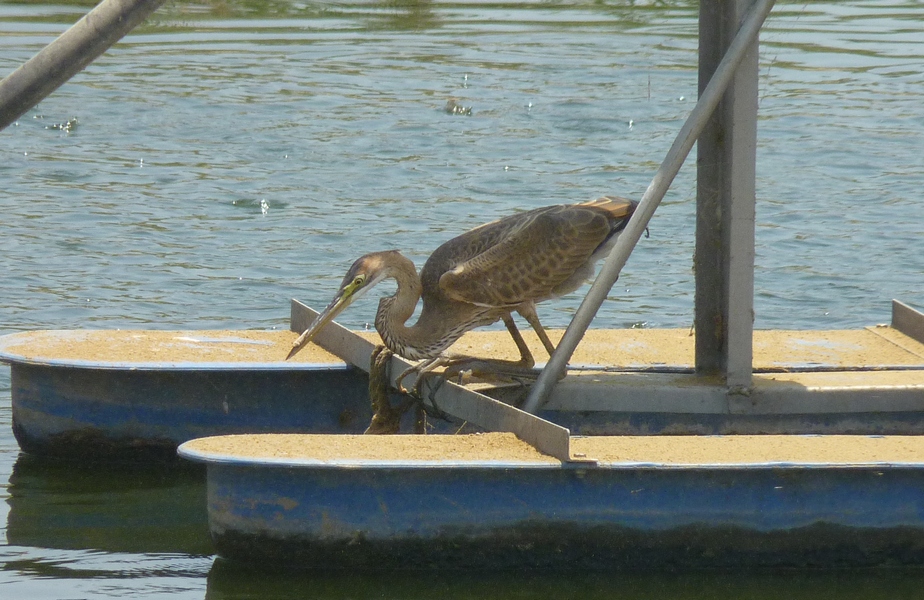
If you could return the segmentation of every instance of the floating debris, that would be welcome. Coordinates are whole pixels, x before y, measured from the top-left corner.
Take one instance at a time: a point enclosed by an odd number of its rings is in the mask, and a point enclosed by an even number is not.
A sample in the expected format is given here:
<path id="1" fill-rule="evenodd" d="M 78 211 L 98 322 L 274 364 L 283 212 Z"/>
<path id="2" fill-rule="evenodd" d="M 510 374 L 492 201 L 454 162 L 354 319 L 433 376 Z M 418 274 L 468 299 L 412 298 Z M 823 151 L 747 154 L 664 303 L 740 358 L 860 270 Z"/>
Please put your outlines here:
<path id="1" fill-rule="evenodd" d="M 465 107 L 458 103 L 458 101 L 454 98 L 450 98 L 447 102 L 444 108 L 444 111 L 449 114 L 463 115 L 467 116 L 471 116 L 472 112 L 472 107 Z"/>
<path id="2" fill-rule="evenodd" d="M 263 217 L 267 215 L 270 208 L 270 203 L 264 198 L 258 199 L 254 198 L 252 199 L 237 199 L 231 201 L 231 205 L 235 207 L 252 211 L 258 209 Z"/>
<path id="3" fill-rule="evenodd" d="M 76 127 L 78 123 L 78 119 L 74 117 L 69 119 L 63 123 L 57 123 L 45 126 L 45 128 L 51 130 L 59 130 L 63 131 L 67 133 L 71 132 Z"/>

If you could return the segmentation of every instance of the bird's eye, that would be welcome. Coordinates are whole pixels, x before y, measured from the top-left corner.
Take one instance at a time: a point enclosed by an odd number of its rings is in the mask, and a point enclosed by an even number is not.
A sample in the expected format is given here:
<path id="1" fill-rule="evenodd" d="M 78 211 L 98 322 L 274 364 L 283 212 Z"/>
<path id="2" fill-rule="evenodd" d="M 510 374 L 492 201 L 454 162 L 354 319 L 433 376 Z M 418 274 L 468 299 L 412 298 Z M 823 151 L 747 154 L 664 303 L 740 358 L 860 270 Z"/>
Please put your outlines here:
<path id="1" fill-rule="evenodd" d="M 353 284 L 355 286 L 361 286 L 364 282 L 366 277 L 362 276 L 358 276 L 354 279 Z"/>

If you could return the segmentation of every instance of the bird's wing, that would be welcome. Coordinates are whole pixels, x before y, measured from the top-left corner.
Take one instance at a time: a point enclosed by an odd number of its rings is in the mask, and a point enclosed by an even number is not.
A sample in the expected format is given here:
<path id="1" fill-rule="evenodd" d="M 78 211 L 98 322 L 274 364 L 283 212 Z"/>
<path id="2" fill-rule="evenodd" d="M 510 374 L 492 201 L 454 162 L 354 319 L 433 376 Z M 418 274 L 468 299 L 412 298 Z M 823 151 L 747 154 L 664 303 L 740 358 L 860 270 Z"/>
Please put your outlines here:
<path id="1" fill-rule="evenodd" d="M 554 290 L 586 265 L 594 251 L 612 232 L 609 220 L 602 212 L 591 207 L 578 205 L 567 205 L 540 209 L 519 215 L 520 219 L 509 225 L 493 244 L 442 274 L 439 279 L 439 288 L 449 297 L 458 301 L 491 307 L 512 306 L 528 301 L 540 301 L 556 296 Z"/>

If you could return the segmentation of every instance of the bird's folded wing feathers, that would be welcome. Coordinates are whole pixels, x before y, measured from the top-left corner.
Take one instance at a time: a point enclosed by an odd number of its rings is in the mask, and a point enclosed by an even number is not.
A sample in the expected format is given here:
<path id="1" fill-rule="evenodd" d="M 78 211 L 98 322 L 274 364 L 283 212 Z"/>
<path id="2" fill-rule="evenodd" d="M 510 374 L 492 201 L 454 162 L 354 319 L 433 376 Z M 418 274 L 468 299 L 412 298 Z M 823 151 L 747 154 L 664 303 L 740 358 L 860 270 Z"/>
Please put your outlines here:
<path id="1" fill-rule="evenodd" d="M 583 266 L 597 248 L 611 232 L 609 220 L 598 211 L 578 206 L 560 206 L 551 210 L 539 212 L 535 217 L 508 232 L 499 242 L 479 254 L 449 270 L 440 277 L 439 284 L 445 294 L 455 300 L 485 306 L 514 306 L 526 301 L 540 301 L 554 296 L 553 290 Z"/>

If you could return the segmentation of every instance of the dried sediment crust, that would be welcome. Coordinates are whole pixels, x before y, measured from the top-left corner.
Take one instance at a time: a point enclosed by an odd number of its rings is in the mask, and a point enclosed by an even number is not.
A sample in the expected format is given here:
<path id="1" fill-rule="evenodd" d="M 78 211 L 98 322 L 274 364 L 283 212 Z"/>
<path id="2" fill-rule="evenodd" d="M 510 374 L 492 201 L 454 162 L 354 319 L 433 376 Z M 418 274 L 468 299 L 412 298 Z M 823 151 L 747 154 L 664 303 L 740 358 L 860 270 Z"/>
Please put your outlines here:
<path id="1" fill-rule="evenodd" d="M 801 435 L 731 435 L 727 436 L 608 436 L 572 438 L 572 452 L 582 453 L 602 463 L 649 463 L 674 465 L 703 464 L 708 465 L 782 463 L 824 464 L 915 463 L 924 463 L 924 436 Z"/>
<path id="2" fill-rule="evenodd" d="M 428 461 L 451 462 L 480 461 L 525 461 L 558 465 L 558 461 L 543 454 L 511 433 L 481 433 L 458 435 L 321 435 L 281 434 L 220 436 L 198 439 L 187 443 L 184 447 L 197 452 L 258 460 L 273 459 L 297 459 L 327 462 L 364 460 L 375 461 Z"/>
<path id="3" fill-rule="evenodd" d="M 924 436 L 869 436 L 736 435 L 732 436 L 598 436 L 572 438 L 572 451 L 576 457 L 595 459 L 602 464 L 703 465 L 739 465 L 776 463 L 829 464 L 924 463 Z M 442 462 L 473 461 L 527 462 L 538 464 L 560 464 L 557 460 L 542 454 L 510 433 L 485 433 L 464 435 L 304 435 L 298 434 L 221 436 L 196 440 L 187 444 L 187 448 L 201 453 L 251 459 L 287 459 L 331 462 L 364 460 L 385 462 L 428 461 Z"/>
<path id="4" fill-rule="evenodd" d="M 217 330 L 193 331 L 109 330 L 78 330 L 74 331 L 38 331 L 18 334 L 3 346 L 3 351 L 30 359 L 76 360 L 107 363 L 204 362 L 283 362 L 297 335 L 289 331 Z M 888 327 L 871 330 L 829 331 L 754 331 L 754 368 L 807 367 L 813 365 L 856 367 L 924 364 L 924 345 Z M 571 365 L 596 365 L 612 367 L 692 367 L 694 355 L 694 338 L 687 329 L 622 329 L 618 330 L 589 330 L 570 361 Z M 516 360 L 520 355 L 506 331 L 480 331 L 467 332 L 448 352 L 490 358 Z M 338 363 L 343 361 L 314 344 L 308 344 L 291 362 Z M 524 331 L 524 336 L 538 362 L 546 361 L 547 353 L 531 331 Z M 374 343 L 381 343 L 377 332 L 357 332 Z M 563 332 L 550 329 L 549 334 L 554 344 Z"/>
<path id="5" fill-rule="evenodd" d="M 77 360 L 98 363 L 140 363 L 231 362 L 263 363 L 284 361 L 298 334 L 287 331 L 223 330 L 184 331 L 124 330 L 86 330 L 82 331 L 38 331 L 20 335 L 23 341 L 8 345 L 3 349 L 10 354 L 17 354 L 27 359 Z M 328 363 L 342 363 L 342 360 L 314 344 L 310 344 L 292 358 L 289 362 Z M 367 336 L 377 340 L 378 336 L 373 332 Z"/>

